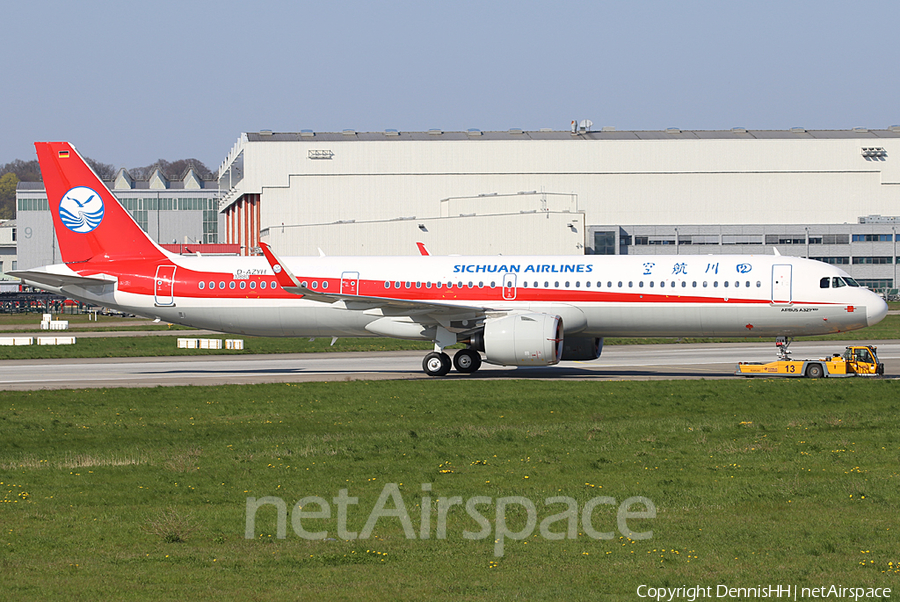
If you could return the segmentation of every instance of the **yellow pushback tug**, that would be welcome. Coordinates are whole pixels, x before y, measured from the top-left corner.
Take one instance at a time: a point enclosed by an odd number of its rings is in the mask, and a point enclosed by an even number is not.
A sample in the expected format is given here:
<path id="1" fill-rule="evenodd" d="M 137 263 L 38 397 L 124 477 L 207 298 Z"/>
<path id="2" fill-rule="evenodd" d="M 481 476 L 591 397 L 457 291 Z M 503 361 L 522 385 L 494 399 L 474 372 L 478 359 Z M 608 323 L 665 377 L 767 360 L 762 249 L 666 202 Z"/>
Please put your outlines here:
<path id="1" fill-rule="evenodd" d="M 879 376 L 884 374 L 884 364 L 878 361 L 875 345 L 855 345 L 846 347 L 844 354 L 833 354 L 830 358 L 807 360 L 794 360 L 790 358 L 790 353 L 787 349 L 790 341 L 780 336 L 776 342 L 779 352 L 779 359 L 770 363 L 742 362 L 736 365 L 735 375 L 744 376 L 778 376 L 820 378 L 825 377 Z"/>

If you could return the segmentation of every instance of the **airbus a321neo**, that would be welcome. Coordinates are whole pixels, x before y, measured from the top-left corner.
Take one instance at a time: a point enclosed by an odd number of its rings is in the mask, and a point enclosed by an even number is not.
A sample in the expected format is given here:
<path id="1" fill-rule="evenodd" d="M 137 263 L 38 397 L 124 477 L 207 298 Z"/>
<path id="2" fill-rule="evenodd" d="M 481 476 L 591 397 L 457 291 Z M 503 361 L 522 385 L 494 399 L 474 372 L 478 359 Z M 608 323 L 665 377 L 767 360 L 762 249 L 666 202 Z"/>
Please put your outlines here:
<path id="1" fill-rule="evenodd" d="M 476 372 L 483 362 L 516 366 L 547 366 L 563 360 L 594 360 L 601 354 L 603 336 L 789 337 L 843 332 L 875 324 L 886 316 L 887 303 L 835 266 L 806 259 L 774 255 L 537 256 L 279 257 L 263 242 L 263 256 L 204 257 L 175 255 L 162 249 L 147 236 L 68 142 L 41 142 L 36 146 L 63 263 L 14 273 L 25 282 L 85 302 L 183 325 L 242 335 L 300 337 L 390 337 L 434 342 L 434 351 L 424 356 L 423 367 L 428 376 L 445 376 L 454 366 L 458 372 Z M 443 349 L 460 341 L 467 345 L 450 358 Z"/>

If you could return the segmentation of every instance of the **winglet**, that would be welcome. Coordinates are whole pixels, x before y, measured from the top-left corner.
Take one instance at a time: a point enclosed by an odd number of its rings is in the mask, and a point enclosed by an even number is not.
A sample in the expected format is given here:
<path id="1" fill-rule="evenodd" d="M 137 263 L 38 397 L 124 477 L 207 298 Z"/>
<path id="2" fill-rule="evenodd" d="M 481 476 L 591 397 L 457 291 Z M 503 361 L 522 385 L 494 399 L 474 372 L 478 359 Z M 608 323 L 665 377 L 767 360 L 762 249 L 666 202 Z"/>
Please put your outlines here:
<path id="1" fill-rule="evenodd" d="M 300 283 L 289 270 L 274 253 L 271 249 L 269 244 L 264 242 L 260 242 L 260 246 L 275 275 L 276 279 L 281 287 L 286 289 L 291 288 L 300 288 Z"/>
<path id="2" fill-rule="evenodd" d="M 416 244 L 418 248 L 421 255 L 424 256 L 429 256 L 430 254 L 425 246 L 426 245 L 422 242 L 417 242 Z"/>

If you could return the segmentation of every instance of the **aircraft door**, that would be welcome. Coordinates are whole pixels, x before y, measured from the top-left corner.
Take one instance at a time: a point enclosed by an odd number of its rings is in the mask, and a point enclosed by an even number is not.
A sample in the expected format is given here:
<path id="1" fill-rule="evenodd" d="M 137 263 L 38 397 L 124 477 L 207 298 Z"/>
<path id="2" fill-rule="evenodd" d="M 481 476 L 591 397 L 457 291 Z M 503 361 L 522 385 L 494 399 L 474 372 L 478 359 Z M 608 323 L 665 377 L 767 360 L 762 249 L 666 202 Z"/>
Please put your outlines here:
<path id="1" fill-rule="evenodd" d="M 504 300 L 515 300 L 516 296 L 516 273 L 506 273 L 503 277 L 502 294 Z"/>
<path id="2" fill-rule="evenodd" d="M 775 264 L 772 269 L 772 303 L 779 304 L 792 304 L 792 266 L 789 264 Z"/>
<path id="3" fill-rule="evenodd" d="M 155 279 L 155 304 L 158 306 L 171 306 L 175 305 L 174 298 L 174 274 L 176 270 L 176 266 L 172 265 L 158 266 Z"/>
<path id="4" fill-rule="evenodd" d="M 356 295 L 360 294 L 358 293 L 359 272 L 343 272 L 341 276 L 341 294 Z"/>

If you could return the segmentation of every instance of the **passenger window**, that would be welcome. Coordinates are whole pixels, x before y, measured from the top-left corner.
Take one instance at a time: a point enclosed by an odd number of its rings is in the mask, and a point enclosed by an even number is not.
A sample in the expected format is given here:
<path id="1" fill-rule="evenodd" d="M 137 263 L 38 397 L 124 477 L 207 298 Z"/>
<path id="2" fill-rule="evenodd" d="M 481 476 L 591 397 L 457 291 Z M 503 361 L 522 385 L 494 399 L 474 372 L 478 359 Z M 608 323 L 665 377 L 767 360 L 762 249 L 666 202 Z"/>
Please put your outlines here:
<path id="1" fill-rule="evenodd" d="M 621 288 L 622 288 L 623 284 L 623 282 L 621 281 L 618 282 L 618 287 Z"/>
<path id="2" fill-rule="evenodd" d="M 415 288 L 421 288 L 422 286 L 422 282 L 416 282 L 415 286 L 417 287 Z"/>
<path id="3" fill-rule="evenodd" d="M 559 283 L 557 280 L 554 284 L 555 289 L 556 288 L 559 288 Z"/>
<path id="4" fill-rule="evenodd" d="M 697 281 L 693 281 L 692 286 L 692 287 L 696 288 L 697 286 Z"/>
<path id="5" fill-rule="evenodd" d="M 205 283 L 204 281 L 200 281 L 198 285 L 201 290 L 205 288 Z"/>
<path id="6" fill-rule="evenodd" d="M 642 288 L 644 286 L 644 282 L 642 281 L 640 281 L 638 286 Z"/>
<path id="7" fill-rule="evenodd" d="M 327 289 L 328 287 L 328 281 L 323 281 L 322 283 L 322 287 L 323 289 Z"/>
<path id="8" fill-rule="evenodd" d="M 251 281 L 250 284 L 250 288 L 252 289 L 256 289 L 256 283 L 255 281 Z"/>
<path id="9" fill-rule="evenodd" d="M 225 288 L 225 284 L 224 281 L 220 281 L 219 284 L 219 289 L 223 289 Z"/>
<path id="10" fill-rule="evenodd" d="M 687 286 L 687 282 L 683 280 L 681 284 L 683 288 Z"/>
<path id="11" fill-rule="evenodd" d="M 748 289 L 751 285 L 750 281 L 746 281 L 745 284 L 745 285 Z"/>
<path id="12" fill-rule="evenodd" d="M 391 288 L 390 287 L 390 282 L 386 281 L 384 283 L 384 287 L 387 289 Z"/>
<path id="13" fill-rule="evenodd" d="M 317 289 L 318 287 L 318 283 L 317 281 L 313 281 L 311 284 L 311 288 L 313 289 Z"/>
<path id="14" fill-rule="evenodd" d="M 628 283 L 628 287 L 631 288 L 633 287 L 633 281 L 629 281 Z"/>
<path id="15" fill-rule="evenodd" d="M 270 288 L 272 288 L 274 290 L 276 287 L 276 282 L 274 281 L 273 280 L 270 284 Z"/>
<path id="16" fill-rule="evenodd" d="M 260 284 L 260 288 L 262 289 L 266 289 L 267 285 L 268 284 L 264 281 L 263 280 Z"/>
<path id="17" fill-rule="evenodd" d="M 570 282 L 568 281 L 565 282 L 565 287 L 568 288 L 570 287 Z"/>
<path id="18" fill-rule="evenodd" d="M 588 289 L 591 285 L 591 282 L 587 280 L 585 285 Z M 577 283 L 577 286 L 581 284 L 579 283 Z"/>
<path id="19" fill-rule="evenodd" d="M 654 281 L 650 281 L 649 284 L 650 287 L 654 287 L 655 285 Z"/>
<path id="20" fill-rule="evenodd" d="M 240 287 L 241 289 L 245 289 L 246 287 L 246 281 L 241 281 L 240 283 Z"/>
<path id="21" fill-rule="evenodd" d="M 761 281 L 757 281 L 756 285 L 758 289 L 759 288 L 761 287 Z"/>
<path id="22" fill-rule="evenodd" d="M 399 289 L 401 287 L 401 283 L 396 281 L 394 283 L 394 288 Z"/>
<path id="23" fill-rule="evenodd" d="M 725 286 L 723 287 L 727 287 L 729 286 L 729 282 L 728 281 L 724 281 L 723 285 Z"/>

